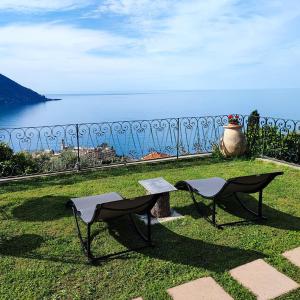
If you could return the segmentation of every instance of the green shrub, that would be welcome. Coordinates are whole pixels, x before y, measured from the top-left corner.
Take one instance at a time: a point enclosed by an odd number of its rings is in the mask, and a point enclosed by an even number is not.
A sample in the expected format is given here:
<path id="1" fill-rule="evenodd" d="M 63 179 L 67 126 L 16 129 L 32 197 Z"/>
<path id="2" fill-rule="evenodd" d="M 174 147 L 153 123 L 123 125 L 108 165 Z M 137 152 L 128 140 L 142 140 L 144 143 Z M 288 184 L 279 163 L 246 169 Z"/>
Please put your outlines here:
<path id="1" fill-rule="evenodd" d="M 38 162 L 29 152 L 20 152 L 14 153 L 12 149 L 8 145 L 4 143 L 0 143 L 0 176 L 5 177 L 10 176 L 25 175 L 39 172 L 40 170 Z"/>
<path id="2" fill-rule="evenodd" d="M 265 126 L 262 130 L 262 151 L 261 151 L 264 156 L 267 156 L 282 160 L 299 164 L 300 162 L 300 134 L 295 132 L 287 133 L 283 133 L 276 127 Z"/>
<path id="3" fill-rule="evenodd" d="M 13 168 L 13 175 L 26 175 L 39 172 L 39 167 L 36 160 L 34 159 L 30 153 L 26 152 L 17 152 L 19 153 L 15 153 L 11 159 L 12 164 Z"/>
<path id="4" fill-rule="evenodd" d="M 253 111 L 249 117 L 248 121 L 248 125 L 245 133 L 246 135 L 248 146 L 247 155 L 251 157 L 256 157 L 261 155 L 299 164 L 300 162 L 300 134 L 294 131 L 290 132 L 287 130 L 282 130 L 276 126 L 272 126 L 267 124 L 260 126 L 260 117 L 257 111 Z"/>
<path id="5" fill-rule="evenodd" d="M 68 170 L 76 168 L 77 162 L 77 154 L 71 150 L 65 150 L 60 153 L 60 154 L 56 156 L 52 156 L 50 160 L 46 162 L 46 163 L 43 167 L 43 171 L 46 172 L 55 172 L 57 171 Z"/>
<path id="6" fill-rule="evenodd" d="M 48 169 L 48 165 L 51 160 L 51 156 L 53 156 L 49 153 L 39 152 L 38 153 L 34 153 L 33 158 L 34 161 L 36 166 L 37 172 L 42 173 L 47 173 L 51 171 L 49 170 Z"/>
<path id="7" fill-rule="evenodd" d="M 246 155 L 251 157 L 256 156 L 258 156 L 261 152 L 261 141 L 259 137 L 260 137 L 260 116 L 257 110 L 254 110 L 250 115 L 248 119 L 248 121 L 247 128 L 245 133 L 247 142 L 247 148 Z"/>
<path id="8" fill-rule="evenodd" d="M 1 142 L 0 145 L 0 162 L 4 162 L 5 161 L 10 160 L 13 155 L 13 150 L 5 143 Z"/>
<path id="9" fill-rule="evenodd" d="M 67 169 L 72 169 L 76 166 L 77 160 L 77 154 L 71 150 L 64 150 L 58 157 L 61 161 L 61 162 L 65 167 Z"/>
<path id="10" fill-rule="evenodd" d="M 13 166 L 11 161 L 9 160 L 5 161 L 1 161 L 0 164 L 0 176 L 4 177 L 11 176 L 12 176 L 13 172 Z"/>
<path id="11" fill-rule="evenodd" d="M 220 148 L 219 144 L 213 144 L 212 147 L 212 158 L 218 160 L 224 160 L 225 158 L 220 149 Z"/>

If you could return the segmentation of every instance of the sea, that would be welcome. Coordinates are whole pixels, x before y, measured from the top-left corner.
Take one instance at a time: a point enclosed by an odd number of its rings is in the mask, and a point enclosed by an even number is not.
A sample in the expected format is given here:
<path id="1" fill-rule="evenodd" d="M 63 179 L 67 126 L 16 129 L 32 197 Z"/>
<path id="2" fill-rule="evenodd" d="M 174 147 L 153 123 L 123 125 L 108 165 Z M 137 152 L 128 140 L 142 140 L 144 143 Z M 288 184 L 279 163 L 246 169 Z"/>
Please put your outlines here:
<path id="1" fill-rule="evenodd" d="M 0 127 L 25 127 L 49 125 L 57 125 L 81 123 L 98 123 L 112 121 L 141 120 L 171 118 L 225 115 L 235 113 L 248 115 L 254 110 L 258 110 L 261 116 L 300 120 L 300 89 L 251 89 L 247 90 L 213 90 L 179 91 L 125 92 L 111 92 L 95 94 L 50 94 L 45 96 L 52 98 L 58 98 L 62 100 L 50 101 L 33 105 L 1 107 L 0 112 Z"/>

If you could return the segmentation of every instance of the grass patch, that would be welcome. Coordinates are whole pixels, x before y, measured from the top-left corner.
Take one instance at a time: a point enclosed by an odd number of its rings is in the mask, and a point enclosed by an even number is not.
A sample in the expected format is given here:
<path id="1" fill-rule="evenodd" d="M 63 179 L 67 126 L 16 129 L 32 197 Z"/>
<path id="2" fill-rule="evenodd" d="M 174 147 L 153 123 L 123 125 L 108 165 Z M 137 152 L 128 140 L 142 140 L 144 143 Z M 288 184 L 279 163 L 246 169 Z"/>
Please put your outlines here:
<path id="1" fill-rule="evenodd" d="M 0 214 L 0 291 L 1 299 L 130 299 L 141 295 L 145 299 L 169 299 L 166 289 L 191 280 L 206 276 L 212 276 L 236 299 L 255 299 L 252 295 L 229 276 L 228 270 L 261 257 L 296 281 L 300 283 L 300 270 L 283 258 L 280 253 L 300 245 L 300 189 L 300 171 L 288 168 L 251 160 L 241 160 L 217 162 L 211 159 L 198 159 L 123 167 L 70 175 L 65 175 L 12 182 L 0 185 L 0 208 L 6 212 L 8 219 Z M 71 213 L 64 205 L 69 198 L 115 191 L 127 197 L 133 197 L 144 193 L 143 188 L 138 184 L 138 180 L 162 176 L 172 183 L 185 179 L 204 178 L 218 176 L 226 178 L 257 173 L 268 172 L 282 170 L 286 173 L 279 177 L 265 190 L 263 211 L 269 220 L 261 225 L 230 227 L 220 230 L 214 228 L 197 214 L 187 192 L 171 193 L 171 206 L 186 216 L 179 220 L 153 226 L 153 238 L 157 247 L 143 250 L 105 262 L 98 266 L 89 266 L 82 254 Z M 130 243 L 139 243 L 126 220 L 119 220 L 108 224 L 98 223 L 93 226 L 99 233 L 93 244 L 95 254 L 103 254 L 125 249 Z M 244 216 L 238 206 L 233 205 L 229 198 L 222 209 L 217 208 L 217 218 L 223 222 L 233 220 Z M 279 299 L 300 299 L 300 291 L 298 290 Z M 257 202 L 253 197 L 245 197 L 250 206 L 255 206 Z"/>

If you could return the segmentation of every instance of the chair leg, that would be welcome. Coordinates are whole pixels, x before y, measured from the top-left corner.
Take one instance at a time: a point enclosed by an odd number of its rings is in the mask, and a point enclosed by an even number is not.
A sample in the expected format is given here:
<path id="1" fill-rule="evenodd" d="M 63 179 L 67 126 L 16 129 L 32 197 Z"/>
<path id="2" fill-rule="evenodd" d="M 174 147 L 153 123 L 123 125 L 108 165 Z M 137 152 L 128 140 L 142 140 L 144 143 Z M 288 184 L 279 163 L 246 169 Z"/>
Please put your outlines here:
<path id="1" fill-rule="evenodd" d="M 258 209 L 258 217 L 260 218 L 264 218 L 262 214 L 262 208 L 263 194 L 263 190 L 260 190 L 259 193 Z"/>
<path id="2" fill-rule="evenodd" d="M 80 241 L 84 254 L 87 256 L 89 261 L 91 262 L 94 258 L 91 252 L 91 224 L 88 224 L 87 227 L 87 239 L 85 240 L 83 239 L 79 224 L 75 208 L 73 206 L 73 212 L 75 220 L 76 227 L 77 229 L 78 237 Z"/>
<path id="3" fill-rule="evenodd" d="M 73 206 L 73 212 L 75 220 L 76 227 L 78 235 L 84 254 L 87 256 L 89 263 L 94 263 L 98 261 L 103 261 L 112 257 L 127 253 L 136 250 L 140 250 L 150 246 L 153 246 L 151 236 L 151 214 L 150 209 L 147 213 L 147 235 L 144 235 L 141 231 L 136 225 L 131 215 L 129 215 L 131 221 L 138 234 L 147 244 L 146 246 L 143 246 L 122 251 L 102 256 L 96 257 L 92 254 L 91 247 L 92 240 L 91 233 L 91 228 L 92 224 L 87 224 L 87 237 L 85 241 L 82 236 L 82 235 L 77 216 L 76 210 Z"/>
<path id="4" fill-rule="evenodd" d="M 194 204 L 196 208 L 196 209 L 201 216 L 203 216 L 203 215 L 200 208 L 198 203 L 195 198 L 193 191 L 191 190 L 189 186 L 188 186 L 190 194 L 191 197 Z"/>
<path id="5" fill-rule="evenodd" d="M 245 206 L 239 198 L 235 192 L 233 195 L 237 201 L 242 207 L 243 208 L 251 214 L 255 216 L 256 216 L 256 218 L 251 220 L 245 220 L 226 223 L 221 224 L 217 224 L 216 217 L 216 204 L 217 200 L 216 198 L 212 199 L 213 203 L 212 208 L 212 217 L 211 219 L 206 217 L 205 216 L 206 220 L 213 224 L 216 228 L 220 229 L 224 226 L 228 226 L 241 224 L 253 221 L 264 220 L 267 218 L 262 215 L 262 213 L 262 212 L 263 190 L 259 191 L 258 211 L 256 212 L 252 210 Z M 193 191 L 189 188 L 189 191 L 192 199 L 198 212 L 203 216 L 201 212 L 200 208 L 195 198 Z"/>
<path id="6" fill-rule="evenodd" d="M 240 204 L 242 208 L 251 214 L 257 217 L 252 219 L 247 219 L 239 221 L 230 222 L 217 225 L 218 228 L 222 228 L 223 226 L 242 225 L 246 223 L 263 220 L 266 220 L 266 216 L 265 218 L 262 214 L 262 191 L 259 192 L 258 211 L 256 212 L 254 211 L 245 206 L 239 198 L 236 193 L 233 194 L 236 201 Z"/>
<path id="7" fill-rule="evenodd" d="M 147 211 L 147 230 L 148 244 L 151 246 L 153 246 L 152 239 L 151 221 L 151 211 L 149 211 L 151 210 Z"/>
<path id="8" fill-rule="evenodd" d="M 75 223 L 77 231 L 78 237 L 79 239 L 84 252 L 86 252 L 86 246 L 82 236 L 78 220 L 75 208 L 73 206 L 72 210 L 73 208 L 73 213 L 75 221 Z"/>
<path id="9" fill-rule="evenodd" d="M 222 224 L 218 224 L 216 219 L 217 211 L 216 213 L 217 205 L 217 198 L 213 198 L 212 200 L 213 202 L 213 206 L 212 219 L 211 223 L 214 224 L 212 225 L 218 229 L 223 229 L 222 226 L 223 226 Z M 210 221 L 209 218 L 208 220 Z"/>
<path id="10" fill-rule="evenodd" d="M 129 214 L 129 218 L 139 236 L 147 243 L 146 245 L 134 248 L 130 248 L 123 251 L 108 254 L 103 256 L 95 257 L 92 254 L 90 250 L 90 242 L 91 244 L 90 235 L 90 226 L 88 226 L 87 231 L 88 229 L 87 249 L 87 253 L 89 253 L 88 258 L 90 263 L 95 263 L 98 261 L 104 261 L 121 255 L 126 254 L 130 252 L 144 249 L 150 246 L 153 246 L 151 238 L 151 214 L 150 209 L 147 213 L 147 235 L 143 234 L 142 232 L 135 223 L 133 219 L 131 214 Z"/>
<path id="11" fill-rule="evenodd" d="M 216 219 L 216 200 L 214 197 L 213 202 L 213 204 L 212 219 L 202 214 L 201 210 L 198 203 L 195 198 L 193 191 L 189 188 L 189 191 L 194 204 L 198 213 L 202 216 L 215 227 L 220 229 L 221 227 L 217 224 Z"/>
<path id="12" fill-rule="evenodd" d="M 129 214 L 129 218 L 134 228 L 137 233 L 141 238 L 144 241 L 149 244 L 151 244 L 151 213 L 149 210 L 147 213 L 147 231 L 146 235 L 141 231 L 135 222 L 131 214 Z"/>
<path id="13" fill-rule="evenodd" d="M 86 244 L 87 256 L 90 262 L 91 261 L 92 261 L 94 257 L 93 256 L 91 252 L 91 225 L 93 225 L 89 223 L 88 225 L 87 223 L 87 237 Z"/>
<path id="14" fill-rule="evenodd" d="M 214 197 L 213 202 L 213 209 L 212 218 L 212 222 L 215 227 L 217 227 L 216 220 L 216 201 Z"/>
<path id="15" fill-rule="evenodd" d="M 263 194 L 262 189 L 260 192 L 259 190 L 259 195 L 258 208 L 257 212 L 254 211 L 245 206 L 239 198 L 235 192 L 234 195 L 234 196 L 237 201 L 241 206 L 242 208 L 251 214 L 257 217 L 257 219 L 265 219 L 267 218 L 262 215 L 262 208 Z"/>

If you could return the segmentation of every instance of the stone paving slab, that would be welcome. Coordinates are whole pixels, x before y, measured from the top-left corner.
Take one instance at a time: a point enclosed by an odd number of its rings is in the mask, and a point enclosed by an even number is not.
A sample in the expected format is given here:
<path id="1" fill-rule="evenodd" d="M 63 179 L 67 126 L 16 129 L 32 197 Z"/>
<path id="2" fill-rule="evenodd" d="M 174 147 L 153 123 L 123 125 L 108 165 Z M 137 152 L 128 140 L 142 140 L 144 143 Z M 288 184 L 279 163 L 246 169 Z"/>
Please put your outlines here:
<path id="1" fill-rule="evenodd" d="M 184 284 L 171 288 L 167 290 L 170 296 L 175 300 L 234 300 L 231 296 L 225 292 L 223 288 L 211 277 L 206 277 L 191 281 Z"/>
<path id="2" fill-rule="evenodd" d="M 292 250 L 287 251 L 283 253 L 283 256 L 293 263 L 295 265 L 299 267 L 300 267 L 300 247 L 299 247 L 297 248 L 296 248 Z"/>
<path id="3" fill-rule="evenodd" d="M 256 296 L 258 300 L 267 300 L 275 298 L 287 293 L 299 287 L 297 283 L 285 275 L 276 270 L 275 268 L 268 264 L 262 259 L 259 259 L 254 261 L 235 268 L 230 271 L 231 276 L 235 279 L 241 284 L 248 289 Z"/>
<path id="4" fill-rule="evenodd" d="M 138 297 L 138 298 L 131 299 L 134 300 L 143 300 L 143 298 L 142 297 Z"/>

